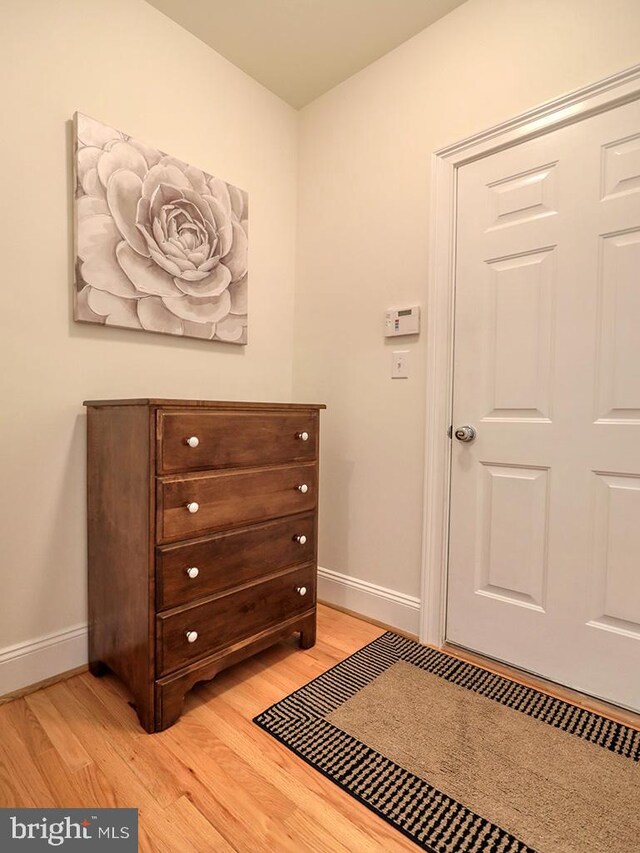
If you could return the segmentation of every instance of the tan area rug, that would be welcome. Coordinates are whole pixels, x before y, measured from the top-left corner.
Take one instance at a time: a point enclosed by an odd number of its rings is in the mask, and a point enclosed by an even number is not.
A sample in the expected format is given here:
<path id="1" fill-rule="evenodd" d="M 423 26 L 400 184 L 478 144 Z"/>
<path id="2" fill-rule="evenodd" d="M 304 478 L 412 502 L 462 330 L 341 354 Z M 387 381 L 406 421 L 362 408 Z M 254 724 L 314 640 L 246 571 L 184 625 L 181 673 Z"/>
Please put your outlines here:
<path id="1" fill-rule="evenodd" d="M 327 720 L 401 765 L 539 850 L 551 853 L 616 853 L 640 851 L 640 765 L 578 738 L 572 738 L 560 730 L 451 683 L 402 660 L 394 664 L 332 713 Z"/>
<path id="2" fill-rule="evenodd" d="M 442 853 L 640 853 L 640 732 L 389 632 L 256 717 L 257 724 L 425 850 Z"/>

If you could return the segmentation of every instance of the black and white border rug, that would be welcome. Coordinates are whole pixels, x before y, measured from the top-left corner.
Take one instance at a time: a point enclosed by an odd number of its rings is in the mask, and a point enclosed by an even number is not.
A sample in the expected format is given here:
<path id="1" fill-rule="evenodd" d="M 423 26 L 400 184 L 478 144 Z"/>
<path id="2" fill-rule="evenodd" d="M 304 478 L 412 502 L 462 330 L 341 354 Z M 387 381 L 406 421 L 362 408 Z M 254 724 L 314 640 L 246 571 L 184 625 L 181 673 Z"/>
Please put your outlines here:
<path id="1" fill-rule="evenodd" d="M 255 717 L 254 722 L 308 763 L 425 850 L 437 853 L 536 853 L 525 843 L 432 786 L 427 782 L 327 721 L 326 717 L 397 661 L 406 661 L 444 679 L 563 731 L 630 759 L 640 762 L 640 732 L 516 682 L 393 633 L 387 632 L 323 674 Z"/>

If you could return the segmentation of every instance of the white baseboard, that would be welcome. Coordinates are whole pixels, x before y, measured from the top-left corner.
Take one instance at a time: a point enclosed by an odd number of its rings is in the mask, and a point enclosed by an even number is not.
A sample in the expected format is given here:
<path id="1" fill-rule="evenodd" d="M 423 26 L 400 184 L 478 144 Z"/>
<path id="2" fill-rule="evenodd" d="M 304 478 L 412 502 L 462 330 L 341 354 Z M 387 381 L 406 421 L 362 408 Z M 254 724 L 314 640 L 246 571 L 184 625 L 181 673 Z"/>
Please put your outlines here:
<path id="1" fill-rule="evenodd" d="M 13 692 L 85 665 L 88 659 L 88 638 L 86 625 L 79 625 L 72 628 L 8 647 L 0 650 L 0 697 Z"/>
<path id="2" fill-rule="evenodd" d="M 420 628 L 420 602 L 418 598 L 325 568 L 318 567 L 318 599 L 348 609 L 412 634 L 418 635 Z"/>

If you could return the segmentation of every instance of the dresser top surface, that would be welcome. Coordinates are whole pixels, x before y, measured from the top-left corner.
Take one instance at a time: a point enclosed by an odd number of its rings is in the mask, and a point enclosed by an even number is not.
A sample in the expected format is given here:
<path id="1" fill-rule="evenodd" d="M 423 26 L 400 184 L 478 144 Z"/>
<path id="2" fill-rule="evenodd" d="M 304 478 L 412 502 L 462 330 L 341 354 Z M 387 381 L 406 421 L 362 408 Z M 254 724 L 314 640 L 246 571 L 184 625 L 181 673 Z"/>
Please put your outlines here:
<path id="1" fill-rule="evenodd" d="M 187 408 L 198 409 L 253 410 L 285 411 L 306 410 L 312 409 L 317 410 L 326 408 L 325 404 L 302 403 L 260 402 L 227 401 L 170 399 L 162 398 L 142 398 L 135 399 L 93 400 L 84 401 L 83 406 L 90 407 L 141 406 L 183 409 Z"/>

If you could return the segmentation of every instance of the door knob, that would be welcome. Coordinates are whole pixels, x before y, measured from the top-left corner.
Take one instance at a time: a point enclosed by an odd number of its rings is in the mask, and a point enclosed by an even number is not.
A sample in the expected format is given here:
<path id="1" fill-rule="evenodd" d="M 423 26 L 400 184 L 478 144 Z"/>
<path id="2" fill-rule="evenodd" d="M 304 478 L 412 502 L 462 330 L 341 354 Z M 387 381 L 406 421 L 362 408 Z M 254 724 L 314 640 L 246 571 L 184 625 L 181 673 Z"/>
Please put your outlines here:
<path id="1" fill-rule="evenodd" d="M 469 425 L 465 425 L 457 428 L 454 433 L 456 439 L 462 442 L 469 442 L 473 441 L 476 437 L 476 431 L 474 427 Z"/>

